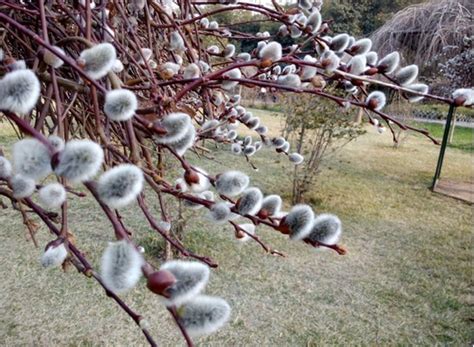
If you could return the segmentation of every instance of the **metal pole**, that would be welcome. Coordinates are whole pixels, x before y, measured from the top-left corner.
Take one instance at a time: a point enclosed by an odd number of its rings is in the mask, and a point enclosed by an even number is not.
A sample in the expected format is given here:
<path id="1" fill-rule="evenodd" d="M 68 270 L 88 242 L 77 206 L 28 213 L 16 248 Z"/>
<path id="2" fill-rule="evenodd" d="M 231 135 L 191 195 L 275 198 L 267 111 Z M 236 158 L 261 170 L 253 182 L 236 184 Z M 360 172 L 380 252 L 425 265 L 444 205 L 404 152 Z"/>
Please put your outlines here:
<path id="1" fill-rule="evenodd" d="M 433 190 L 435 187 L 440 176 L 442 168 L 445 153 L 446 149 L 451 125 L 453 116 L 455 111 L 455 105 L 451 104 L 448 112 L 444 131 L 441 147 L 439 155 L 436 169 L 431 188 Z"/>

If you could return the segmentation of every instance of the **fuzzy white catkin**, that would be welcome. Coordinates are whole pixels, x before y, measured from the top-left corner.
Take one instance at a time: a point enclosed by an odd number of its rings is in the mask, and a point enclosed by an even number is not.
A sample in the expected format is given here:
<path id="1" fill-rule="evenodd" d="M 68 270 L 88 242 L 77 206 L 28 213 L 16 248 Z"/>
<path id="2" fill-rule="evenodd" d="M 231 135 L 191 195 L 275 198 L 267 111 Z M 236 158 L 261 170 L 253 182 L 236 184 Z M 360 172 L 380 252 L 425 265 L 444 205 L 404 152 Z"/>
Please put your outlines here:
<path id="1" fill-rule="evenodd" d="M 200 70 L 198 65 L 194 63 L 192 63 L 187 66 L 184 71 L 183 76 L 184 79 L 192 79 L 199 78 L 200 74 Z"/>
<path id="2" fill-rule="evenodd" d="M 114 293 L 123 293 L 133 288 L 138 282 L 142 274 L 141 267 L 143 264 L 143 258 L 136 248 L 129 242 L 125 240 L 114 242 L 110 242 L 101 258 L 101 265 L 100 269 L 101 273 L 101 277 L 106 287 Z"/>
<path id="3" fill-rule="evenodd" d="M 463 106 L 472 106 L 474 103 L 474 88 L 462 88 L 455 90 L 451 96 L 455 99 L 461 97 L 465 99 L 464 103 L 463 101 Z"/>
<path id="4" fill-rule="evenodd" d="M 188 183 L 188 185 L 192 191 L 196 193 L 200 193 L 206 190 L 210 187 L 210 182 L 208 176 L 207 178 L 208 173 L 204 170 L 198 167 L 195 167 L 195 171 L 197 174 L 199 178 L 199 182 L 197 183 Z"/>
<path id="5" fill-rule="evenodd" d="M 164 135 L 156 136 L 156 141 L 164 144 L 168 144 L 180 141 L 185 135 L 190 126 L 192 126 L 190 116 L 185 113 L 178 112 L 176 113 L 171 113 L 165 116 L 161 121 L 161 125 L 166 129 L 167 133 Z"/>
<path id="6" fill-rule="evenodd" d="M 376 65 L 378 58 L 378 54 L 375 52 L 370 52 L 366 54 L 367 65 L 373 66 Z"/>
<path id="7" fill-rule="evenodd" d="M 336 244 L 339 240 L 342 232 L 342 224 L 340 220 L 337 216 L 330 214 L 320 214 L 314 219 L 312 227 L 310 232 L 307 237 L 312 241 L 316 241 L 322 243 L 326 245 L 332 245 Z"/>
<path id="8" fill-rule="evenodd" d="M 240 69 L 236 68 L 233 69 L 223 74 L 223 77 L 239 79 L 242 75 Z M 238 81 L 234 81 L 224 80 L 221 84 L 223 89 L 228 90 L 232 89 L 233 88 L 238 85 L 239 82 Z"/>
<path id="9" fill-rule="evenodd" d="M 22 176 L 23 175 L 17 174 L 11 178 L 9 182 L 13 192 L 13 196 L 18 199 L 27 197 L 31 196 L 34 192 L 36 186 L 34 180 L 30 178 Z"/>
<path id="10" fill-rule="evenodd" d="M 277 137 L 277 138 L 272 139 L 272 143 L 275 148 L 282 148 L 280 147 L 284 146 L 285 142 L 286 142 L 285 138 L 281 137 Z"/>
<path id="11" fill-rule="evenodd" d="M 402 68 L 395 74 L 394 78 L 400 85 L 405 86 L 410 84 L 414 82 L 417 77 L 418 73 L 418 66 L 413 64 Z"/>
<path id="12" fill-rule="evenodd" d="M 107 117 L 113 121 L 125 121 L 131 119 L 134 115 L 138 105 L 137 99 L 134 93 L 129 90 L 123 89 L 117 89 L 108 91 L 105 97 L 104 112 L 107 116 Z"/>
<path id="13" fill-rule="evenodd" d="M 255 131 L 259 134 L 263 135 L 267 133 L 268 132 L 268 128 L 266 126 L 262 125 L 261 125 L 256 128 L 255 127 Z"/>
<path id="14" fill-rule="evenodd" d="M 245 223 L 247 224 L 239 224 L 238 226 L 246 232 L 242 235 L 244 236 L 237 239 L 237 240 L 243 242 L 248 241 L 250 238 L 251 237 L 247 234 L 254 235 L 255 235 L 255 225 L 250 223 Z"/>
<path id="15" fill-rule="evenodd" d="M 329 45 L 331 49 L 332 50 L 336 52 L 342 52 L 348 47 L 349 43 L 349 35 L 345 33 L 343 33 L 333 37 Z"/>
<path id="16" fill-rule="evenodd" d="M 366 59 L 365 55 L 360 54 L 352 57 L 348 64 L 349 70 L 351 74 L 358 75 L 362 74 L 366 69 Z"/>
<path id="17" fill-rule="evenodd" d="M 262 201 L 262 204 L 261 209 L 265 209 L 267 212 L 269 216 L 273 216 L 277 215 L 280 211 L 282 204 L 282 200 L 280 196 L 276 195 L 268 195 L 270 196 L 266 196 Z"/>
<path id="18" fill-rule="evenodd" d="M 246 52 L 242 53 L 241 53 L 237 55 L 237 57 L 238 59 L 246 62 L 246 61 L 250 61 L 251 59 L 251 55 L 248 53 L 244 53 Z"/>
<path id="19" fill-rule="evenodd" d="M 340 59 L 333 51 L 329 50 L 324 52 L 321 56 L 321 61 L 325 61 L 325 65 L 324 67 L 326 71 L 326 72 L 330 73 L 334 71 L 338 68 L 340 63 Z"/>
<path id="20" fill-rule="evenodd" d="M 282 48 L 281 44 L 275 41 L 274 41 L 267 44 L 261 49 L 259 53 L 259 57 L 264 60 L 270 60 L 271 62 L 275 62 L 281 59 L 282 57 Z"/>
<path id="21" fill-rule="evenodd" d="M 313 9 L 312 13 L 309 16 L 306 23 L 306 28 L 308 28 L 310 29 L 312 33 L 316 33 L 320 28 L 322 23 L 322 18 L 320 13 L 317 9 Z"/>
<path id="22" fill-rule="evenodd" d="M 7 73 L 0 82 L 0 110 L 6 110 L 21 114 L 26 114 L 30 112 L 36 104 L 40 94 L 40 84 L 38 78 L 32 70 L 24 69 L 20 70 L 17 70 Z"/>
<path id="23" fill-rule="evenodd" d="M 97 190 L 101 200 L 111 208 L 118 208 L 126 206 L 135 200 L 142 190 L 144 178 L 142 170 L 135 165 L 127 164 L 121 164 L 107 171 L 98 179 Z"/>
<path id="24" fill-rule="evenodd" d="M 314 77 L 317 71 L 317 68 L 313 66 L 306 66 L 306 65 L 302 68 L 301 75 L 301 79 L 310 79 Z M 311 55 L 306 55 L 303 60 L 304 62 L 311 63 L 316 63 L 317 61 L 317 59 L 310 56 Z"/>
<path id="25" fill-rule="evenodd" d="M 199 295 L 179 309 L 179 321 L 183 326 L 188 334 L 192 337 L 196 337 L 213 333 L 224 326 L 230 317 L 231 309 L 228 303 L 224 299 L 209 296 Z"/>
<path id="26" fill-rule="evenodd" d="M 376 106 L 373 109 L 378 111 L 382 110 L 386 103 L 386 97 L 384 93 L 379 91 L 373 91 L 367 96 L 366 103 L 368 106 L 370 102 L 375 102 Z"/>
<path id="27" fill-rule="evenodd" d="M 284 152 L 287 153 L 289 151 L 290 147 L 290 143 L 286 141 L 285 141 L 283 145 L 279 148 Z"/>
<path id="28" fill-rule="evenodd" d="M 223 54 L 224 58 L 230 58 L 234 55 L 235 51 L 235 46 L 232 44 L 228 44 L 223 51 Z"/>
<path id="29" fill-rule="evenodd" d="M 56 69 L 60 67 L 64 64 L 64 61 L 55 55 L 55 54 L 48 50 L 44 50 L 43 60 L 47 65 L 51 66 Z M 61 54 L 65 55 L 65 54 L 64 50 L 59 47 L 55 46 L 51 47 L 57 52 L 61 53 Z"/>
<path id="30" fill-rule="evenodd" d="M 116 53 L 115 49 L 113 45 L 109 43 L 102 43 L 82 51 L 79 57 L 79 61 L 84 64 L 84 70 L 91 79 L 95 80 L 99 79 L 103 77 L 111 70 L 114 65 L 116 58 Z"/>
<path id="31" fill-rule="evenodd" d="M 59 208 L 63 204 L 66 199 L 66 191 L 63 185 L 59 183 L 51 183 L 39 189 L 38 194 L 41 204 L 45 207 L 51 209 Z"/>
<path id="32" fill-rule="evenodd" d="M 210 274 L 209 266 L 201 263 L 190 261 L 174 260 L 164 263 L 160 268 L 160 270 L 166 270 L 172 273 L 176 279 L 176 282 L 166 290 L 169 297 L 167 298 L 163 298 L 163 301 L 166 306 L 174 306 L 178 307 L 187 302 L 200 293 L 204 288 L 208 282 Z"/>
<path id="33" fill-rule="evenodd" d="M 231 216 L 231 211 L 229 205 L 225 202 L 220 202 L 215 204 L 209 209 L 208 218 L 212 221 L 217 224 L 221 224 L 224 223 L 228 221 L 230 216 Z"/>
<path id="34" fill-rule="evenodd" d="M 406 86 L 406 88 L 418 93 L 427 94 L 429 90 L 429 88 L 426 84 L 418 83 L 417 84 L 413 84 Z M 421 101 L 424 97 L 423 95 L 418 95 L 414 94 L 407 92 L 409 93 L 405 93 L 408 99 L 408 101 L 412 103 Z M 473 94 L 472 101 L 474 101 L 474 91 Z"/>
<path id="35" fill-rule="evenodd" d="M 99 169 L 103 161 L 104 154 L 102 148 L 95 142 L 88 140 L 72 140 L 67 142 L 64 149 L 59 156 L 59 162 L 54 171 L 58 175 L 68 179 L 73 182 L 80 182 L 85 181 L 95 176 Z"/>
<path id="36" fill-rule="evenodd" d="M 67 250 L 63 242 L 57 246 L 52 245 L 48 247 L 43 253 L 40 260 L 42 266 L 46 268 L 47 267 L 60 266 L 65 260 L 68 254 Z"/>
<path id="37" fill-rule="evenodd" d="M 249 146 L 244 147 L 243 152 L 243 154 L 250 157 L 251 156 L 255 154 L 256 152 L 256 148 L 253 146 L 249 145 Z"/>
<path id="38" fill-rule="evenodd" d="M 50 135 L 48 138 L 48 140 L 53 147 L 54 147 L 55 151 L 61 151 L 64 149 L 65 145 L 65 144 L 64 140 L 60 137 L 56 135 Z"/>
<path id="39" fill-rule="evenodd" d="M 177 153 L 179 155 L 184 155 L 186 151 L 194 145 L 195 135 L 196 135 L 196 131 L 193 125 L 191 124 L 190 124 L 183 138 L 178 141 L 171 144 L 170 145 Z"/>
<path id="40" fill-rule="evenodd" d="M 312 225 L 314 217 L 314 213 L 310 206 L 302 204 L 298 204 L 293 207 L 288 215 L 284 218 L 284 223 L 289 226 L 291 232 L 290 237 L 293 240 L 300 240 L 304 238 L 308 235 L 311 230 Z"/>
<path id="41" fill-rule="evenodd" d="M 248 176 L 243 173 L 239 171 L 227 171 L 227 172 L 220 174 L 217 178 L 215 182 L 215 186 L 217 191 L 221 194 L 231 197 L 241 194 L 247 187 L 250 181 Z"/>
<path id="42" fill-rule="evenodd" d="M 372 46 L 372 42 L 371 40 L 367 38 L 362 38 L 364 39 L 360 39 L 355 42 L 354 43 L 351 48 L 351 53 L 355 54 L 353 55 L 359 55 L 357 54 L 363 55 L 369 52 Z"/>
<path id="43" fill-rule="evenodd" d="M 41 142 L 33 138 L 29 138 L 18 141 L 14 145 L 12 150 L 13 164 L 15 173 L 20 174 L 25 177 L 37 180 L 44 178 L 52 171 L 50 154 L 48 148 Z"/>
<path id="44" fill-rule="evenodd" d="M 6 179 L 10 177 L 12 173 L 12 166 L 9 160 L 2 156 L 0 156 L 0 179 Z"/>
<path id="45" fill-rule="evenodd" d="M 171 33 L 170 38 L 170 42 L 169 40 L 170 46 L 170 50 L 173 51 L 177 52 L 184 51 L 185 49 L 184 41 L 181 35 L 176 31 L 175 31 Z"/>
<path id="46" fill-rule="evenodd" d="M 237 208 L 238 213 L 242 215 L 254 215 L 258 213 L 261 208 L 262 204 L 263 196 L 262 192 L 257 187 L 253 187 L 246 189 L 243 193 L 241 197 L 238 201 Z"/>
<path id="47" fill-rule="evenodd" d="M 115 73 L 119 73 L 123 71 L 124 70 L 124 66 L 122 62 L 118 59 L 116 59 L 113 65 L 112 70 Z"/>
<path id="48" fill-rule="evenodd" d="M 291 73 L 284 76 L 279 76 L 278 79 L 278 83 L 286 87 L 295 88 L 297 88 L 301 86 L 301 81 L 299 76 Z"/>
<path id="49" fill-rule="evenodd" d="M 231 148 L 231 152 L 236 155 L 237 155 L 241 154 L 242 150 L 242 148 L 240 144 L 236 143 L 235 143 L 233 144 L 232 144 Z"/>
<path id="50" fill-rule="evenodd" d="M 290 162 L 296 165 L 300 165 L 304 160 L 304 157 L 300 154 L 296 152 L 289 154 L 288 158 Z"/>
<path id="51" fill-rule="evenodd" d="M 394 72 L 398 66 L 400 61 L 400 57 L 399 53 L 395 51 L 387 55 L 378 62 L 377 67 L 379 71 L 385 73 L 390 74 Z"/>

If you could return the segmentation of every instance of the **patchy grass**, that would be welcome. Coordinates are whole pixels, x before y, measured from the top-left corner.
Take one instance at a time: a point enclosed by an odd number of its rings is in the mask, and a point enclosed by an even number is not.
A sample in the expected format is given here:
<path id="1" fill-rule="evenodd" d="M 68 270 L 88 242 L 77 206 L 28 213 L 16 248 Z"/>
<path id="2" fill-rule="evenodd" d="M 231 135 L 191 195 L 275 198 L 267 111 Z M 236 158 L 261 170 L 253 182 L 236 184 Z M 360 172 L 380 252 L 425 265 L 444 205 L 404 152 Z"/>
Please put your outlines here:
<path id="1" fill-rule="evenodd" d="M 474 152 L 474 128 L 469 128 L 460 126 L 456 126 L 454 132 L 453 141 L 447 146 L 454 148 L 471 152 Z M 433 136 L 437 138 L 441 141 L 444 133 L 444 125 L 435 123 L 426 123 L 412 122 L 417 127 L 427 129 Z"/>
<path id="2" fill-rule="evenodd" d="M 266 255 L 256 243 L 241 244 L 233 240 L 230 227 L 212 225 L 206 222 L 203 212 L 185 212 L 191 218 L 186 236 L 187 245 L 196 252 L 214 257 L 221 266 L 213 272 L 207 294 L 225 297 L 234 308 L 230 324 L 217 334 L 198 340 L 201 346 L 257 346 L 386 345 L 466 345 L 472 342 L 472 265 L 473 209 L 466 204 L 431 192 L 427 189 L 431 182 L 439 148 L 420 136 L 409 136 L 402 147 L 393 150 L 389 134 L 379 136 L 371 127 L 367 134 L 345 147 L 338 156 L 330 159 L 309 197 L 316 211 L 337 213 L 346 225 L 342 243 L 350 250 L 345 257 L 332 252 L 312 249 L 302 243 L 293 243 L 267 228 L 259 228 L 259 234 L 271 246 L 288 254 L 287 259 Z M 112 345 L 131 346 L 146 345 L 139 331 L 94 282 L 71 270 L 67 274 L 55 269 L 43 270 L 37 261 L 41 251 L 28 242 L 18 213 L 9 208 L 0 213 L 0 252 L 2 260 L 0 290 L 0 340 L 3 345 Z M 192 161 L 215 173 L 228 169 L 240 169 L 252 176 L 252 182 L 264 191 L 289 196 L 291 167 L 285 157 L 267 149 L 252 158 L 259 171 L 253 171 L 245 161 L 226 152 L 216 152 L 214 161 L 190 156 Z M 101 253 L 113 236 L 111 228 L 91 199 L 72 197 L 70 222 L 79 245 L 98 267 Z M 124 296 L 124 300 L 148 319 L 160 346 L 183 345 L 182 339 L 156 296 L 150 295 L 142 281 L 138 287 Z M 471 153 L 448 148 L 443 176 L 472 181 L 474 162 Z M 134 207 L 123 211 L 124 220 L 134 231 L 152 261 L 158 263 L 154 253 L 163 245 L 150 242 L 151 232 Z M 276 135 L 281 120 L 264 113 L 258 114 Z M 50 238 L 43 227 L 37 236 L 43 246 Z"/>

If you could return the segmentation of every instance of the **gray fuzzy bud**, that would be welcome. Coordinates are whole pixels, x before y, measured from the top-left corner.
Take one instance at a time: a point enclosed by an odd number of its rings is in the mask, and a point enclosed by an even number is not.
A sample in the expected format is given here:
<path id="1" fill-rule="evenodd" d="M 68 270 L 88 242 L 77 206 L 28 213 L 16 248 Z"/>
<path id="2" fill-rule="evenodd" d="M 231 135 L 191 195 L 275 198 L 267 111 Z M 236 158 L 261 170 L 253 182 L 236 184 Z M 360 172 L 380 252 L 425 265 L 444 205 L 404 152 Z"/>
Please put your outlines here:
<path id="1" fill-rule="evenodd" d="M 94 177 L 100 168 L 104 156 L 102 148 L 95 142 L 88 140 L 72 140 L 67 142 L 63 151 L 59 155 L 59 162 L 54 171 L 58 175 L 66 178 L 74 182 L 82 182 Z"/>
<path id="2" fill-rule="evenodd" d="M 2 156 L 0 156 L 0 179 L 6 179 L 10 177 L 12 173 L 12 166 L 9 160 Z"/>
<path id="3" fill-rule="evenodd" d="M 63 242 L 62 241 L 59 245 L 49 244 L 44 252 L 41 257 L 41 263 L 43 267 L 47 267 L 60 266 L 65 260 L 68 254 L 68 252 Z"/>
<path id="4" fill-rule="evenodd" d="M 406 86 L 406 88 L 419 93 L 426 94 L 428 93 L 429 89 L 429 88 L 426 84 L 416 83 L 418 84 L 413 84 Z M 419 95 L 413 94 L 408 92 L 404 92 L 407 97 L 409 102 L 413 102 L 412 103 L 420 101 L 425 97 L 421 95 Z M 473 93 L 472 102 L 474 102 L 474 91 Z"/>
<path id="5" fill-rule="evenodd" d="M 6 110 L 21 114 L 28 114 L 34 107 L 40 95 L 40 83 L 33 70 L 23 69 L 21 70 L 17 70 L 6 74 L 0 82 L 0 110 Z"/>
<path id="6" fill-rule="evenodd" d="M 66 191 L 63 185 L 59 183 L 51 183 L 41 188 L 38 192 L 38 195 L 42 205 L 50 209 L 59 208 L 63 204 L 66 199 Z"/>
<path id="7" fill-rule="evenodd" d="M 169 261 L 163 264 L 160 268 L 160 270 L 165 270 L 171 272 L 176 279 L 176 281 L 173 285 L 166 289 L 167 298 L 163 298 L 164 304 L 167 306 L 176 306 L 178 307 L 187 302 L 200 293 L 206 285 L 209 279 L 210 271 L 208 266 L 202 263 L 187 261 L 175 260 L 173 261 Z"/>
<path id="8" fill-rule="evenodd" d="M 121 164 L 107 171 L 98 179 L 97 190 L 102 201 L 110 207 L 115 209 L 126 206 L 135 200 L 143 188 L 143 183 L 144 179 L 142 170 L 135 165 L 127 164 Z"/>
<path id="9" fill-rule="evenodd" d="M 365 55 L 360 54 L 352 57 L 348 64 L 350 74 L 359 75 L 363 73 L 366 69 L 367 68 L 366 63 L 366 59 Z"/>
<path id="10" fill-rule="evenodd" d="M 200 295 L 187 302 L 179 311 L 179 321 L 183 326 L 188 334 L 193 337 L 210 334 L 216 331 L 226 324 L 230 316 L 231 308 L 225 300 L 215 297 Z"/>
<path id="11" fill-rule="evenodd" d="M 366 54 L 367 65 L 373 66 L 376 65 L 378 58 L 378 54 L 375 52 L 370 52 Z"/>
<path id="12" fill-rule="evenodd" d="M 191 119 L 189 115 L 185 113 L 178 112 L 176 113 L 171 113 L 167 115 L 161 120 L 161 124 L 166 130 L 168 134 L 157 136 L 155 138 L 157 142 L 165 144 L 174 143 L 180 141 L 185 135 L 191 125 L 192 127 Z"/>
<path id="13" fill-rule="evenodd" d="M 13 191 L 13 196 L 18 199 L 27 197 L 31 196 L 34 192 L 36 187 L 35 182 L 33 179 L 17 174 L 12 177 L 9 182 L 11 187 Z"/>
<path id="14" fill-rule="evenodd" d="M 114 293 L 123 293 L 133 288 L 138 282 L 142 274 L 141 267 L 144 261 L 141 255 L 136 248 L 132 244 L 125 240 L 109 243 L 101 259 L 101 277 L 106 287 Z"/>
<path id="15" fill-rule="evenodd" d="M 281 44 L 275 41 L 274 41 L 267 44 L 261 49 L 259 53 L 259 57 L 264 60 L 269 60 L 273 62 L 275 62 L 281 59 L 282 57 L 282 48 Z"/>
<path id="16" fill-rule="evenodd" d="M 182 138 L 178 141 L 174 143 L 170 144 L 170 145 L 178 154 L 179 155 L 184 155 L 186 151 L 194 145 L 194 143 L 196 132 L 194 127 L 191 123 L 184 137 Z"/>
<path id="17" fill-rule="evenodd" d="M 84 70 L 91 79 L 96 80 L 101 78 L 105 76 L 111 70 L 114 65 L 116 58 L 116 52 L 114 46 L 109 43 L 102 43 L 90 48 L 82 51 L 79 57 L 79 60 L 82 64 Z"/>
<path id="18" fill-rule="evenodd" d="M 306 23 L 306 28 L 309 28 L 313 34 L 317 32 L 320 28 L 322 23 L 322 18 L 320 13 L 317 9 L 313 9 L 312 13 L 309 16 Z"/>
<path id="19" fill-rule="evenodd" d="M 277 215 L 280 211 L 282 204 L 282 200 L 280 196 L 276 195 L 268 195 L 270 196 L 266 196 L 262 201 L 262 204 L 261 209 L 265 209 L 267 212 L 269 216 L 273 216 Z"/>
<path id="20" fill-rule="evenodd" d="M 418 75 L 418 66 L 416 65 L 410 65 L 400 69 L 395 75 L 394 78 L 400 85 L 405 86 L 410 84 L 414 82 Z"/>
<path id="21" fill-rule="evenodd" d="M 242 150 L 242 148 L 240 144 L 236 143 L 235 143 L 233 144 L 232 144 L 231 148 L 231 152 L 236 155 L 237 155 L 241 154 Z"/>
<path id="22" fill-rule="evenodd" d="M 365 54 L 369 52 L 372 46 L 372 42 L 371 40 L 367 38 L 363 38 L 356 41 L 354 43 L 350 49 L 351 49 L 351 53 L 355 55 L 361 54 L 361 55 Z"/>
<path id="23" fill-rule="evenodd" d="M 290 154 L 289 154 L 288 158 L 290 162 L 296 165 L 297 165 L 301 164 L 304 160 L 304 157 L 300 154 L 295 152 Z"/>
<path id="24" fill-rule="evenodd" d="M 237 68 L 235 68 L 223 74 L 223 77 L 239 79 L 242 75 L 240 70 Z M 233 88 L 238 85 L 239 82 L 237 81 L 233 81 L 224 80 L 221 84 L 223 89 L 229 90 Z"/>
<path id="25" fill-rule="evenodd" d="M 314 213 L 310 206 L 302 204 L 294 206 L 291 210 L 289 214 L 284 218 L 284 223 L 289 227 L 290 231 L 290 238 L 294 240 L 300 240 L 304 238 L 308 235 L 311 230 L 312 225 L 314 217 Z"/>
<path id="26" fill-rule="evenodd" d="M 336 244 L 339 240 L 342 232 L 342 224 L 340 220 L 337 216 L 330 214 L 321 214 L 314 219 L 312 227 L 310 232 L 307 237 L 309 240 L 319 242 L 326 245 L 332 245 Z"/>
<path id="27" fill-rule="evenodd" d="M 232 197 L 238 195 L 244 191 L 247 187 L 249 183 L 249 177 L 243 173 L 239 171 L 228 171 L 219 175 L 216 180 L 215 183 L 216 190 L 221 194 Z"/>
<path id="28" fill-rule="evenodd" d="M 380 72 L 390 74 L 394 72 L 398 66 L 400 61 L 400 57 L 399 53 L 395 51 L 387 55 L 378 62 L 377 67 Z"/>
<path id="29" fill-rule="evenodd" d="M 238 201 L 237 205 L 236 205 L 238 213 L 242 215 L 254 215 L 258 213 L 261 208 L 263 197 L 262 191 L 255 187 L 246 189 L 243 193 L 242 196 Z"/>
<path id="30" fill-rule="evenodd" d="M 170 42 L 169 40 L 170 46 L 170 50 L 173 51 L 179 52 L 180 51 L 184 51 L 185 49 L 184 41 L 182 37 L 179 33 L 178 31 L 175 31 L 171 33 L 170 38 Z"/>
<path id="31" fill-rule="evenodd" d="M 215 204 L 209 209 L 209 211 L 208 218 L 212 221 L 218 224 L 220 224 L 224 223 L 228 221 L 231 215 L 231 211 L 229 205 L 225 202 L 220 202 Z"/>
<path id="32" fill-rule="evenodd" d="M 379 91 L 375 91 L 370 93 L 367 97 L 366 102 L 367 105 L 376 105 L 373 109 L 378 111 L 382 110 L 386 103 L 386 97 L 384 93 Z"/>
<path id="33" fill-rule="evenodd" d="M 256 152 L 256 148 L 253 146 L 249 145 L 249 146 L 244 147 L 243 151 L 244 155 L 249 156 L 251 156 L 255 154 Z"/>
<path id="34" fill-rule="evenodd" d="M 124 89 L 118 89 L 114 90 L 108 91 L 105 97 L 104 112 L 107 116 L 107 117 L 113 121 L 125 121 L 133 117 L 138 106 L 137 98 L 134 93 L 128 90 Z"/>
<path id="35" fill-rule="evenodd" d="M 44 178 L 52 171 L 50 154 L 48 148 L 41 142 L 33 138 L 29 138 L 18 141 L 14 144 L 12 152 L 14 171 L 17 173 L 34 180 L 38 180 Z"/>
<path id="36" fill-rule="evenodd" d="M 65 146 L 65 142 L 64 141 L 61 137 L 54 135 L 50 135 L 48 138 L 49 143 L 54 147 L 55 151 L 57 151 L 58 152 L 63 150 Z"/>
<path id="37" fill-rule="evenodd" d="M 334 36 L 332 39 L 329 46 L 333 51 L 338 52 L 342 52 L 348 47 L 349 43 L 349 35 L 345 33 Z"/>

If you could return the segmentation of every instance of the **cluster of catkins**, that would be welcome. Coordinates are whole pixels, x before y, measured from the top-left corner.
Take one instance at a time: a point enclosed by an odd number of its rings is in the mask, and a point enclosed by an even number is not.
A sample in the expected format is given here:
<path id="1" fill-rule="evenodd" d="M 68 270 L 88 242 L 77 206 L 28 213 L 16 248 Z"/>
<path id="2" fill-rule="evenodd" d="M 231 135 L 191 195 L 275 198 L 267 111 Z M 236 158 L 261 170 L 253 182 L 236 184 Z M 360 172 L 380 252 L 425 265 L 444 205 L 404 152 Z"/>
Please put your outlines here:
<path id="1" fill-rule="evenodd" d="M 255 235 L 255 224 L 237 224 L 236 220 L 245 216 L 257 217 L 262 220 L 274 223 L 276 229 L 284 234 L 288 234 L 291 240 L 302 240 L 316 245 L 333 246 L 338 242 L 342 231 L 341 223 L 338 217 L 330 214 L 324 214 L 316 215 L 310 206 L 302 204 L 292 207 L 289 212 L 282 211 L 282 198 L 277 195 L 264 195 L 258 187 L 249 187 L 250 181 L 249 177 L 240 171 L 227 171 L 210 180 L 206 172 L 199 168 L 190 168 L 184 172 L 183 176 L 176 181 L 175 188 L 184 193 L 189 193 L 190 198 L 183 204 L 190 209 L 202 209 L 205 205 L 208 209 L 207 218 L 214 223 L 220 224 L 232 221 L 235 231 L 235 237 L 241 241 L 245 241 Z M 223 199 L 217 199 L 210 187 L 214 187 L 217 194 Z M 237 199 L 234 203 L 232 199 Z"/>

